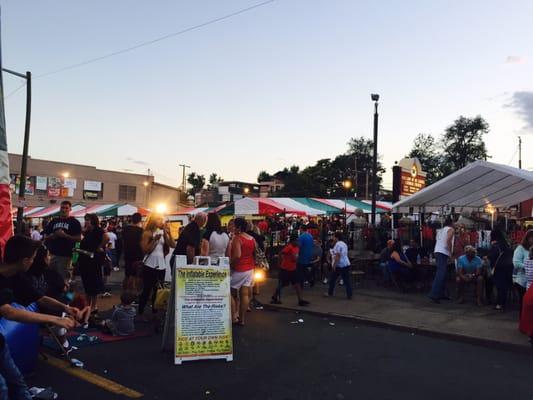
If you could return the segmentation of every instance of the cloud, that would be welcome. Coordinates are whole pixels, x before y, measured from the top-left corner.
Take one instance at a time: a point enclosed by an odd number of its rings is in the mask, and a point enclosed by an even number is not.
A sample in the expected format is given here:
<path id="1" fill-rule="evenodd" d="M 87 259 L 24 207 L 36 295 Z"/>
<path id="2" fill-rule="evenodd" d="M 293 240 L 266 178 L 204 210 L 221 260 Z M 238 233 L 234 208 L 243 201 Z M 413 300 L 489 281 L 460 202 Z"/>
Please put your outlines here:
<path id="1" fill-rule="evenodd" d="M 533 132 L 533 92 L 529 91 L 519 91 L 512 94 L 510 102 L 505 106 L 511 108 L 523 119 L 526 124 L 523 128 L 526 131 Z"/>
<path id="2" fill-rule="evenodd" d="M 523 64 L 525 61 L 522 57 L 518 56 L 507 56 L 506 60 L 506 64 Z"/>
<path id="3" fill-rule="evenodd" d="M 137 160 L 130 157 L 128 157 L 125 159 L 135 164 L 144 166 L 148 166 L 151 164 L 149 163 L 141 160 Z"/>

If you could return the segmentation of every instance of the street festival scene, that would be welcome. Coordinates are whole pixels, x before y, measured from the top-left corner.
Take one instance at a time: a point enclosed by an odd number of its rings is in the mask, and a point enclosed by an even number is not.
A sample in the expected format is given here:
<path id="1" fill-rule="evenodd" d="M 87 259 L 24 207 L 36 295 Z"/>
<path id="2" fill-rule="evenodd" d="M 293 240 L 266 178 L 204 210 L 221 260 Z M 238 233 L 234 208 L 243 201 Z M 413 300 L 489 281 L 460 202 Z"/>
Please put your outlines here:
<path id="1" fill-rule="evenodd" d="M 532 399 L 533 393 L 533 95 L 532 2 L 434 1 L 381 2 L 278 0 L 107 2 L 4 0 L 1 6 L 0 145 L 0 399 L 395 399 Z"/>

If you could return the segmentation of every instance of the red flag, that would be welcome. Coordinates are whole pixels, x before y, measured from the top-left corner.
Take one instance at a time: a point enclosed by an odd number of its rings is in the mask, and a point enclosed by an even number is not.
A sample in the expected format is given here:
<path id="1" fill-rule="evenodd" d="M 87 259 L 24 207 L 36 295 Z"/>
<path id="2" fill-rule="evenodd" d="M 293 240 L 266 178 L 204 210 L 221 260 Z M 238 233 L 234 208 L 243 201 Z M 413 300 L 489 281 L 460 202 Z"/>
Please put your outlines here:
<path id="1" fill-rule="evenodd" d="M 0 73 L 0 246 L 2 253 L 6 242 L 13 234 L 13 227 L 11 209 L 10 181 L 9 172 L 9 164 L 7 146 L 5 115 L 4 102 L 3 79 L 2 73 Z M 1 38 L 0 41 L 0 72 L 2 67 L 1 48 Z"/>

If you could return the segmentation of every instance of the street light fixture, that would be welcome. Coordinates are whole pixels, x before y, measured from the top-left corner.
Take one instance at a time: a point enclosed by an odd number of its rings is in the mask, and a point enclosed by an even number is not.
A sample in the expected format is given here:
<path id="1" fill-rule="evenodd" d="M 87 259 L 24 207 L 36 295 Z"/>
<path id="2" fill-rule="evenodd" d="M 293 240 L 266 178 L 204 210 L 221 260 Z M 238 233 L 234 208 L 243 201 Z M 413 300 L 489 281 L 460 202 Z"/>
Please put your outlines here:
<path id="1" fill-rule="evenodd" d="M 377 161 L 378 127 L 378 102 L 380 97 L 379 94 L 371 94 L 371 100 L 374 101 L 374 110 L 373 143 L 373 155 L 372 178 L 372 198 L 371 219 L 371 223 L 375 228 L 376 222 L 376 211 L 377 189 Z"/>
<path id="2" fill-rule="evenodd" d="M 247 195 L 251 192 L 250 191 L 249 187 L 245 187 L 244 190 L 243 189 L 245 195 Z"/>
<path id="3" fill-rule="evenodd" d="M 347 226 L 347 198 L 348 192 L 352 186 L 352 182 L 349 180 L 347 179 L 343 181 L 342 184 L 345 190 L 345 196 L 344 201 L 345 205 L 344 209 L 345 219 L 344 217 L 345 229 Z"/>
<path id="4" fill-rule="evenodd" d="M 26 110 L 25 123 L 23 147 L 20 176 L 19 191 L 18 196 L 17 217 L 16 226 L 18 234 L 22 234 L 24 207 L 27 172 L 27 164 L 29 148 L 30 127 L 31 113 L 32 83 L 32 74 L 28 71 L 24 74 L 4 68 L 2 68 L 2 71 L 26 80 Z"/>

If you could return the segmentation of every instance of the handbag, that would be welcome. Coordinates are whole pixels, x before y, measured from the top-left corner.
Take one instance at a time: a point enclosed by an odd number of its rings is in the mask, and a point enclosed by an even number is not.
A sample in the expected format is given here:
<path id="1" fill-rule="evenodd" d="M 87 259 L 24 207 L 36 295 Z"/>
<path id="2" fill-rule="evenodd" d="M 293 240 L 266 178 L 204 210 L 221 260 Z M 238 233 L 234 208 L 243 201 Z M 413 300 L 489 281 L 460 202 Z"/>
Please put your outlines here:
<path id="1" fill-rule="evenodd" d="M 163 311 L 167 309 L 168 302 L 170 295 L 170 289 L 160 282 L 157 284 L 157 288 L 155 297 L 154 306 L 153 305 L 154 310 L 163 310 Z"/>

